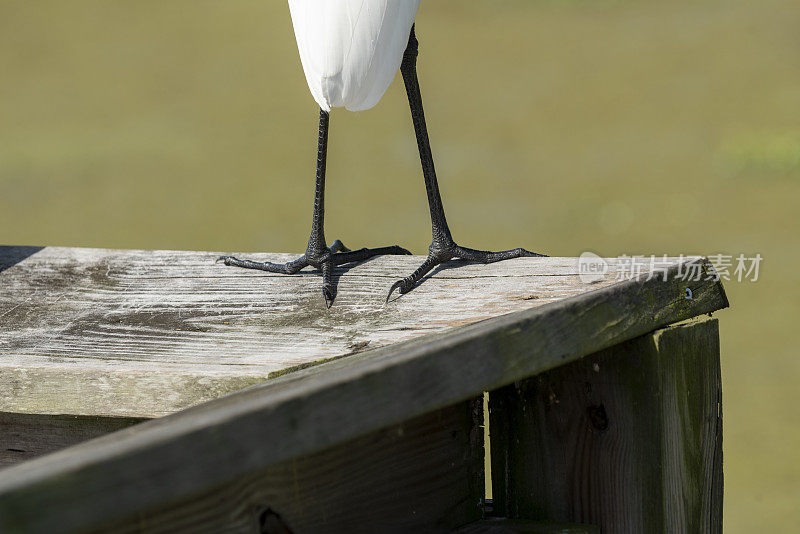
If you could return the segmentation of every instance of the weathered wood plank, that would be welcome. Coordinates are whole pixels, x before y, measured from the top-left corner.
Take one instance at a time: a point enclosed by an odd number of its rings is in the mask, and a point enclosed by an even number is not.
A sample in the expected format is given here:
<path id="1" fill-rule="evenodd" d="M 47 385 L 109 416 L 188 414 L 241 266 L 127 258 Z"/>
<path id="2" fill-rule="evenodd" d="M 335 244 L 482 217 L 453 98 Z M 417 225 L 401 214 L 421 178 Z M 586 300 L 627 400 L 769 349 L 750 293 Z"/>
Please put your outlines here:
<path id="1" fill-rule="evenodd" d="M 722 478 L 721 387 L 717 320 L 711 319 L 665 328 L 490 394 L 494 506 L 498 514 L 516 518 L 584 522 L 599 525 L 604 532 L 721 532 Z"/>
<path id="2" fill-rule="evenodd" d="M 633 273 L 621 273 L 617 260 L 611 260 L 606 278 L 590 285 L 579 281 L 577 258 L 526 258 L 490 265 L 460 264 L 437 271 L 410 294 L 384 305 L 385 296 L 392 282 L 410 273 L 422 260 L 418 257 L 381 257 L 339 273 L 339 294 L 334 307 L 327 311 L 320 296 L 320 279 L 313 271 L 287 276 L 229 268 L 215 264 L 216 252 L 134 251 L 64 248 L 0 247 L 0 312 L 0 412 L 153 417 L 165 415 L 267 379 L 271 373 L 368 348 L 379 347 L 549 303 L 608 286 Z M 288 260 L 288 254 L 241 254 L 258 259 Z"/>
<path id="3" fill-rule="evenodd" d="M 144 420 L 136 418 L 93 417 L 89 416 L 18 414 L 0 412 L 0 468 L 23 461 L 128 427 Z"/>
<path id="4" fill-rule="evenodd" d="M 482 401 L 466 401 L 363 436 L 317 453 L 285 461 L 246 475 L 231 483 L 194 494 L 180 501 L 169 503 L 101 527 L 96 531 L 120 534 L 243 533 L 263 532 L 256 527 L 271 514 L 294 533 L 365 532 L 445 532 L 482 518 L 483 484 Z"/>
<path id="5" fill-rule="evenodd" d="M 679 279 L 677 266 L 671 267 L 666 280 L 639 278 L 542 306 L 426 337 L 371 350 L 284 376 L 196 407 L 6 469 L 0 479 L 0 530 L 25 525 L 27 532 L 78 531 L 104 522 L 112 521 L 227 483 L 277 463 L 306 455 L 467 399 L 564 364 L 667 325 L 726 307 L 727 303 L 720 284 L 703 276 L 698 282 Z M 691 262 L 707 274 L 711 268 L 705 259 Z"/>

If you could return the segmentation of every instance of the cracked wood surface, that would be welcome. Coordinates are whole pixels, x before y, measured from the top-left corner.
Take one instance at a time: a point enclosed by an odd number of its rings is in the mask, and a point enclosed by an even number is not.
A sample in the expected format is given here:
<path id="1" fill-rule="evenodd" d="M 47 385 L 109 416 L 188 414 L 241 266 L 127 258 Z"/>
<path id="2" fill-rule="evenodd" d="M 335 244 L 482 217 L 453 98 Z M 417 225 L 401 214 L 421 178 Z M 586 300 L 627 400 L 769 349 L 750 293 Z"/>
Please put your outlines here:
<path id="1" fill-rule="evenodd" d="M 490 265 L 455 262 L 437 270 L 412 292 L 385 304 L 385 296 L 393 281 L 409 274 L 423 258 L 384 256 L 356 266 L 337 269 L 338 296 L 331 310 L 325 310 L 319 274 L 311 269 L 289 276 L 225 267 L 214 262 L 219 253 L 39 247 L 0 247 L 0 412 L 98 416 L 157 417 L 183 409 L 263 381 L 295 367 L 403 341 L 554 302 L 606 287 L 632 275 L 613 258 L 603 279 L 589 285 L 577 277 L 577 258 L 523 258 Z M 291 254 L 243 254 L 239 257 L 282 262 L 295 257 Z"/>

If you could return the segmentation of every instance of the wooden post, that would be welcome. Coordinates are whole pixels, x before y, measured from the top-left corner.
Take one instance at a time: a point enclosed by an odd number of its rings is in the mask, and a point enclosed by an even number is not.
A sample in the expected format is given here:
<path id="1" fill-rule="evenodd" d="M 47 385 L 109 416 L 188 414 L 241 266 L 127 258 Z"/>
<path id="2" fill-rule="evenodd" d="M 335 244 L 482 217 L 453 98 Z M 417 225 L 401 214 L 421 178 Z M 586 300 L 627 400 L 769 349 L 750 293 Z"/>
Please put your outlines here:
<path id="1" fill-rule="evenodd" d="M 578 361 L 492 392 L 490 399 L 494 509 L 496 514 L 513 518 L 578 522 L 599 525 L 603 532 L 721 532 L 722 510 L 722 428 L 720 363 L 717 319 L 708 319 L 669 327 L 596 353 Z"/>

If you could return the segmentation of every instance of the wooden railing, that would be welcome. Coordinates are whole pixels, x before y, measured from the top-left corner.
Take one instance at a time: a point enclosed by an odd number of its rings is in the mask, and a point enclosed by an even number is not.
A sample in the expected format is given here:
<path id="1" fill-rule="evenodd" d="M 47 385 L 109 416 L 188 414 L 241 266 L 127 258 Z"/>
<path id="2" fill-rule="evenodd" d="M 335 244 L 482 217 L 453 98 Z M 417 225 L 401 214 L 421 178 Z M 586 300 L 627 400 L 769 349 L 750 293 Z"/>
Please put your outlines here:
<path id="1" fill-rule="evenodd" d="M 439 271 L 408 295 L 384 305 L 385 288 L 420 260 L 409 257 L 381 258 L 341 273 L 337 303 L 326 311 L 315 274 L 286 277 L 215 267 L 213 253 L 0 247 L 0 418 L 4 464 L 15 464 L 0 471 L 0 532 L 403 532 L 407 531 L 566 532 L 720 532 L 722 496 L 721 395 L 717 320 L 705 316 L 728 305 L 707 259 L 674 260 L 664 274 L 631 276 L 612 259 L 605 277 L 589 285 L 578 280 L 576 258 L 521 259 L 493 265 L 465 265 Z M 491 503 L 485 499 L 484 424 L 491 434 Z M 489 392 L 489 418 L 484 421 L 483 392 Z"/>

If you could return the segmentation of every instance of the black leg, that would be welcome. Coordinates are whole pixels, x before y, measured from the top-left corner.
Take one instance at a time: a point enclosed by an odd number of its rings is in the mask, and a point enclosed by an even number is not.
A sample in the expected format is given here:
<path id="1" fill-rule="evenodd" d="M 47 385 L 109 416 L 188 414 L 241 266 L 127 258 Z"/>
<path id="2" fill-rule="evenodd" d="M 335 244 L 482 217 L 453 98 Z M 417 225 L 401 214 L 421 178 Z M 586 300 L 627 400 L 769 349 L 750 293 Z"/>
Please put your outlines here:
<path id="1" fill-rule="evenodd" d="M 329 121 L 329 112 L 320 111 L 315 197 L 311 232 L 306 252 L 296 260 L 283 264 L 267 262 L 256 262 L 249 260 L 241 260 L 231 256 L 221 256 L 218 261 L 223 261 L 225 265 L 285 274 L 294 274 L 309 265 L 321 270 L 323 279 L 323 296 L 328 307 L 330 307 L 337 294 L 332 275 L 334 266 L 365 260 L 375 256 L 388 254 L 399 255 L 407 255 L 411 252 L 398 246 L 383 247 L 372 249 L 364 248 L 353 252 L 337 239 L 330 248 L 326 244 L 324 232 L 324 200 Z"/>
<path id="2" fill-rule="evenodd" d="M 409 42 L 403 58 L 401 70 L 407 93 L 421 161 L 430 211 L 433 237 L 428 257 L 422 265 L 409 276 L 393 284 L 387 297 L 387 303 L 395 289 L 399 289 L 401 294 L 408 293 L 429 272 L 436 266 L 452 259 L 461 259 L 485 263 L 491 263 L 508 259 L 523 257 L 539 257 L 544 255 L 531 252 L 521 248 L 498 252 L 480 251 L 458 246 L 454 241 L 447 223 L 439 189 L 425 119 L 416 67 L 418 52 L 418 42 L 415 35 L 415 28 L 412 26 Z"/>

